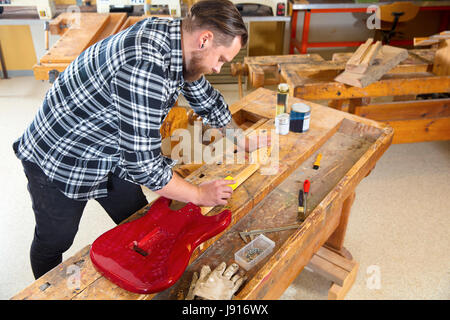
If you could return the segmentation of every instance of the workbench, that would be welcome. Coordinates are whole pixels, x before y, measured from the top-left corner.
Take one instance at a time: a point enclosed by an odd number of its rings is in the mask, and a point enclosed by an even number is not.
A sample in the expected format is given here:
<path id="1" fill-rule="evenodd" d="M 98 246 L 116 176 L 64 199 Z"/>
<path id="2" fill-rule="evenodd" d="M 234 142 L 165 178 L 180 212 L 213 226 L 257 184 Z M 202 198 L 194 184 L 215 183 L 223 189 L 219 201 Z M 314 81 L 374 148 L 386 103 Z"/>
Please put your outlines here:
<path id="1" fill-rule="evenodd" d="M 49 23 L 49 33 L 60 36 L 57 42 L 40 58 L 38 63 L 33 68 L 34 75 L 37 80 L 49 80 L 53 82 L 61 72 L 87 48 L 97 42 L 119 32 L 121 27 L 126 21 L 127 17 L 127 13 L 117 13 L 101 14 L 93 12 L 83 12 L 76 14 L 69 12 L 64 12 L 59 15 Z"/>
<path id="2" fill-rule="evenodd" d="M 303 101 L 312 107 L 312 117 L 309 131 L 278 136 L 278 169 L 270 175 L 264 175 L 259 171 L 254 173 L 235 190 L 226 207 L 233 212 L 232 221 L 225 231 L 206 241 L 194 251 L 188 267 L 175 285 L 160 293 L 145 295 L 132 293 L 122 289 L 105 278 L 94 269 L 89 257 L 90 244 L 15 295 L 11 299 L 184 299 L 194 271 L 199 271 L 202 265 L 207 264 L 214 269 L 222 260 L 228 264 L 234 262 L 234 253 L 245 245 L 238 231 L 266 228 L 297 223 L 298 193 L 305 179 L 312 181 L 308 199 L 309 214 L 298 229 L 272 233 L 265 235 L 276 242 L 275 250 L 247 273 L 248 279 L 237 294 L 235 299 L 277 299 L 307 265 L 333 280 L 329 293 L 331 299 L 343 298 L 356 277 L 358 263 L 344 246 L 345 235 L 351 207 L 355 196 L 355 189 L 363 178 L 367 176 L 391 143 L 393 131 L 389 126 L 314 103 Z M 274 121 L 276 93 L 261 87 L 229 107 L 233 117 L 240 126 L 247 129 L 274 129 Z M 225 164 L 206 164 L 197 169 L 190 170 L 179 166 L 175 171 L 188 180 L 197 182 L 235 173 L 226 171 Z M 318 152 L 324 155 L 319 170 L 313 170 L 313 163 Z M 68 285 L 73 279 L 73 269 L 79 269 L 79 285 L 75 287 Z M 138 218 L 146 213 L 151 203 L 133 215 L 128 221 Z M 223 210 L 223 207 L 215 207 L 207 215 L 214 215 Z M 288 105 L 303 100 L 291 98 Z M 222 172 L 213 177 L 214 172 Z"/>
<path id="3" fill-rule="evenodd" d="M 325 60 L 317 54 L 253 57 L 244 58 L 244 65 L 233 65 L 234 74 L 240 77 L 247 75 L 247 83 L 250 88 L 255 88 L 285 82 L 289 84 L 290 95 L 311 101 L 319 101 L 335 109 L 344 110 L 357 115 L 386 123 L 393 127 L 395 132 L 393 143 L 407 143 L 450 139 L 450 99 L 446 97 L 431 98 L 432 94 L 450 93 L 450 75 L 437 71 L 434 64 L 436 49 L 408 49 L 409 56 L 380 79 L 364 88 L 360 88 L 347 85 L 334 81 L 335 77 L 345 69 L 346 62 L 350 59 L 353 53 L 337 53 L 333 54 L 332 60 Z M 419 99 L 422 94 L 426 99 Z"/>
<path id="4" fill-rule="evenodd" d="M 309 32 L 312 13 L 350 13 L 359 12 L 366 13 L 369 6 L 374 6 L 393 3 L 396 1 L 357 2 L 353 0 L 290 0 L 290 4 L 292 12 L 291 17 L 291 32 L 289 52 L 291 54 L 295 53 L 293 49 L 297 49 L 299 53 L 303 54 L 307 53 L 307 48 L 336 47 L 354 47 L 360 45 L 365 42 L 358 41 L 324 42 L 309 42 Z M 409 1 L 420 7 L 419 11 L 441 11 L 441 18 L 439 32 L 448 28 L 448 18 L 450 10 L 450 1 Z M 304 12 L 302 28 L 302 36 L 301 41 L 296 40 L 298 13 Z M 413 39 L 407 40 L 398 40 L 391 43 L 393 45 L 413 45 Z"/>

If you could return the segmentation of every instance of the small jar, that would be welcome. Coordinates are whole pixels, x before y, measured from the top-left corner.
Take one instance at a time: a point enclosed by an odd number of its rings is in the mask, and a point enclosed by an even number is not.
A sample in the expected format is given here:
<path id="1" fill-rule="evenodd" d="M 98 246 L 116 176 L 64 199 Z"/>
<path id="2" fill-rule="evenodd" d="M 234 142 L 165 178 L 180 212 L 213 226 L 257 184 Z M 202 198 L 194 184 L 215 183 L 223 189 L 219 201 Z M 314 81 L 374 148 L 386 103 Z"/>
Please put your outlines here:
<path id="1" fill-rule="evenodd" d="M 289 114 L 285 113 L 282 114 L 278 115 L 277 115 L 275 119 L 275 122 L 276 134 L 285 135 L 289 133 Z"/>

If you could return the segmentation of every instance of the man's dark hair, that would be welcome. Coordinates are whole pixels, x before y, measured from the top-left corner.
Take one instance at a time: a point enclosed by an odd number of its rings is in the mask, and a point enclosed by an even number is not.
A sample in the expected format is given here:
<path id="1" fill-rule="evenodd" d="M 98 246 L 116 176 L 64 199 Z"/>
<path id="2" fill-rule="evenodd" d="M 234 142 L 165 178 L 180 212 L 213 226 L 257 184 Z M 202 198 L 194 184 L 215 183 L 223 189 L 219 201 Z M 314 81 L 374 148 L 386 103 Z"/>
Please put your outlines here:
<path id="1" fill-rule="evenodd" d="M 222 45 L 229 46 L 234 38 L 237 36 L 241 36 L 241 46 L 243 47 L 247 43 L 248 33 L 240 13 L 234 4 L 227 0 L 203 0 L 196 3 L 192 6 L 188 15 L 183 20 L 183 28 L 189 32 L 204 28 L 211 30 L 214 35 L 216 45 Z"/>

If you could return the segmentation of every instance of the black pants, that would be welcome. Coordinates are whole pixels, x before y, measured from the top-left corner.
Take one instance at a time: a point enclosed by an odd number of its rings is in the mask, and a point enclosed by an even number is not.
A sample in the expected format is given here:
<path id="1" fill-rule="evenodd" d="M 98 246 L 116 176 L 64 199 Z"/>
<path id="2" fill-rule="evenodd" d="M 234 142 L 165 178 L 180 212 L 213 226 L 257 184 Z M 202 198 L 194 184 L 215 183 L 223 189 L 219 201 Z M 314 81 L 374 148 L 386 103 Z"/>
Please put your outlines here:
<path id="1" fill-rule="evenodd" d="M 28 180 L 28 190 L 31 196 L 32 204 L 36 222 L 35 230 L 30 252 L 31 265 L 35 280 L 62 262 L 62 254 L 70 248 L 76 235 L 81 217 L 87 201 L 79 201 L 68 198 L 53 184 L 36 164 L 26 161 L 22 161 L 25 173 Z M 108 182 L 108 197 L 96 199 L 116 224 L 118 224 L 148 203 L 140 186 L 121 179 L 114 175 L 111 175 Z"/>

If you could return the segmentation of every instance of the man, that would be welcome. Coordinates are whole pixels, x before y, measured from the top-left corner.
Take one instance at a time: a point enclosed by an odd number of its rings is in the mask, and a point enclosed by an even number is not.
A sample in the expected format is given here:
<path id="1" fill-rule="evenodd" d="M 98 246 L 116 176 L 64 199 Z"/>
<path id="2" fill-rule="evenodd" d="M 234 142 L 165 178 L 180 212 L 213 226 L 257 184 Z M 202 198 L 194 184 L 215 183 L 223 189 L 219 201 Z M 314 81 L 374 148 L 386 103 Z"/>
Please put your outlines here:
<path id="1" fill-rule="evenodd" d="M 84 207 L 89 199 L 96 199 L 117 224 L 148 203 L 139 185 L 143 185 L 165 197 L 202 206 L 225 205 L 232 192 L 230 180 L 214 180 L 195 187 L 171 171 L 176 162 L 161 155 L 160 126 L 181 92 L 193 109 L 208 125 L 218 128 L 225 128 L 230 125 L 231 115 L 221 94 L 206 81 L 203 74 L 219 72 L 223 63 L 231 61 L 247 40 L 247 30 L 236 7 L 227 0 L 205 0 L 194 5 L 186 19 L 178 20 L 151 18 L 141 21 L 122 32 L 103 40 L 87 49 L 62 72 L 46 95 L 42 106 L 31 124 L 13 146 L 17 157 L 22 160 L 36 221 L 35 233 L 30 252 L 31 264 L 34 276 L 38 278 L 61 262 L 63 253 L 72 245 Z"/>

